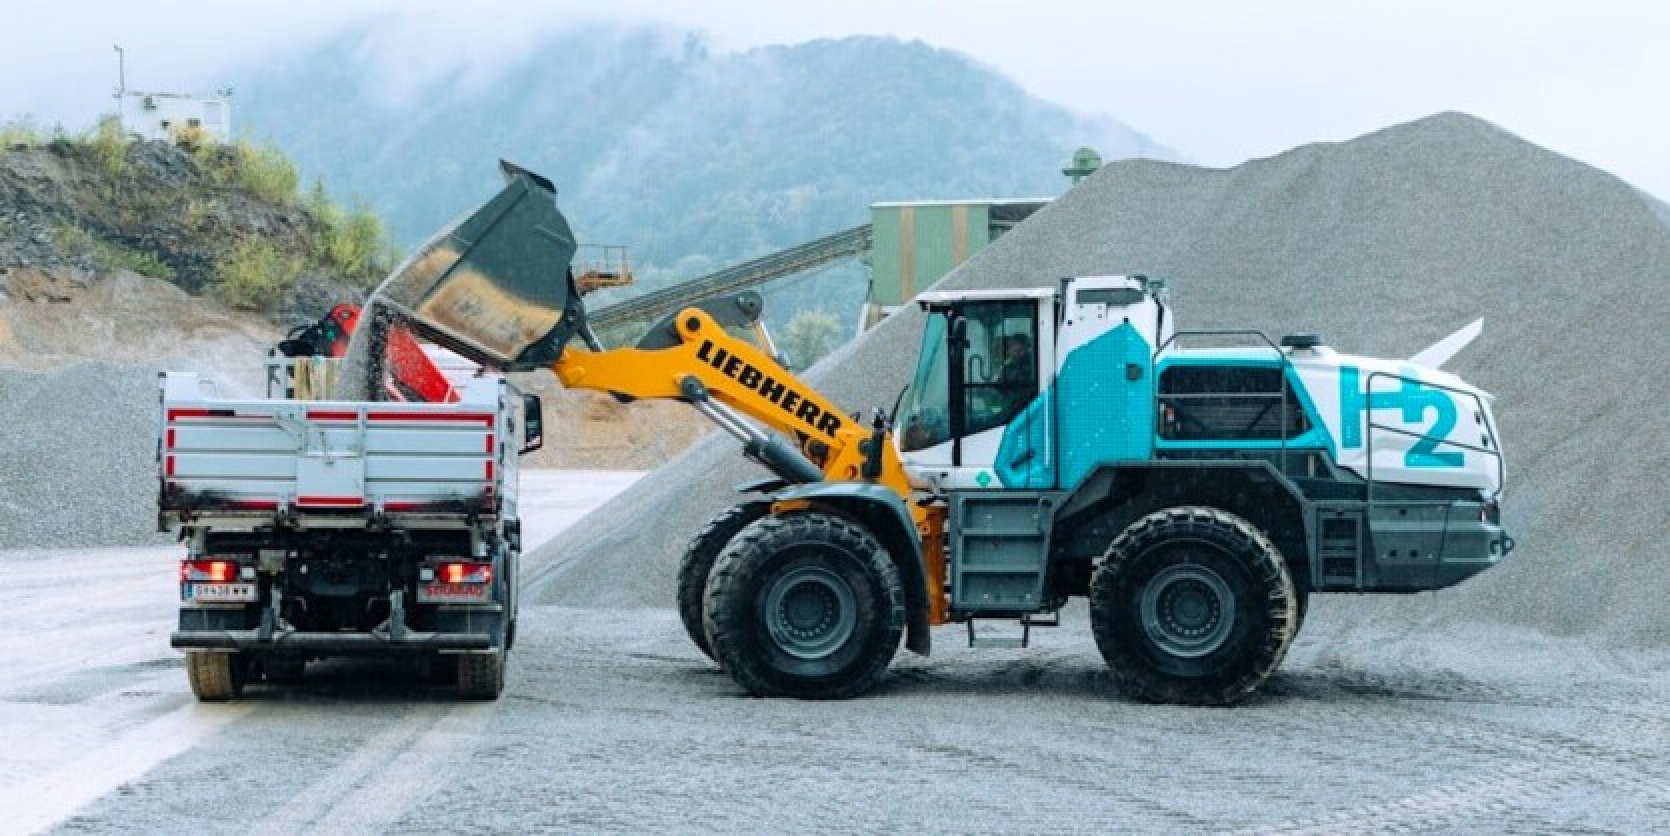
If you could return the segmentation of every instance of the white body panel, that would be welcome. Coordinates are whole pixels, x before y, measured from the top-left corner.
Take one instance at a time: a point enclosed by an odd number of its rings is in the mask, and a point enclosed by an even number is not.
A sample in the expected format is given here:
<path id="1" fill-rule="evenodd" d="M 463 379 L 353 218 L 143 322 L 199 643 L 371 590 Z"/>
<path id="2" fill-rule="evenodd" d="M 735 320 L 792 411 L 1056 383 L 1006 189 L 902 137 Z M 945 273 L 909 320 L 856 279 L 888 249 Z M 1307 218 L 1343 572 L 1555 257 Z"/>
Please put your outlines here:
<path id="1" fill-rule="evenodd" d="M 253 511 L 345 509 L 381 510 L 392 514 L 460 503 L 514 517 L 517 448 L 513 402 L 499 378 L 480 378 L 467 383 L 459 402 L 446 404 L 341 402 L 218 398 L 194 373 L 164 374 L 159 431 L 159 475 L 166 494 L 211 499 L 216 507 Z"/>
<path id="2" fill-rule="evenodd" d="M 1067 287 L 1068 296 L 1058 339 L 1057 361 L 1051 371 L 1052 375 L 1072 352 L 1113 329 L 1128 322 L 1156 350 L 1170 339 L 1175 331 L 1175 322 L 1163 298 L 1157 299 L 1143 291 L 1143 284 L 1139 279 L 1123 276 L 1093 276 L 1073 279 Z M 1131 295 L 1123 304 L 1107 301 L 1092 301 L 1097 291 L 1123 292 Z"/>
<path id="3" fill-rule="evenodd" d="M 1332 442 L 1337 464 L 1362 477 L 1380 482 L 1477 488 L 1491 494 L 1499 493 L 1505 475 L 1499 437 L 1490 407 L 1491 396 L 1452 374 L 1413 363 L 1339 354 L 1325 347 L 1290 351 L 1289 359 L 1309 395 L 1317 415 Z"/>

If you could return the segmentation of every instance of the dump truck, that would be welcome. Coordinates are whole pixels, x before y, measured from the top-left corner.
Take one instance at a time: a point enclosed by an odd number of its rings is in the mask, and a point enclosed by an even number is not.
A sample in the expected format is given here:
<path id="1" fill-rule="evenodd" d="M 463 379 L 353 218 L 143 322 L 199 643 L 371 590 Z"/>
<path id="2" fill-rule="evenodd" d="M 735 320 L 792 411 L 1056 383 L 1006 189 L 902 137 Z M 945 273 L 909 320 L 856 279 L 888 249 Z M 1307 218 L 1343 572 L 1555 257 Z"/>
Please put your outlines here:
<path id="1" fill-rule="evenodd" d="M 309 336 L 291 334 L 285 353 L 270 360 L 268 398 L 225 397 L 212 382 L 192 373 L 162 373 L 158 422 L 158 529 L 176 534 L 186 550 L 179 564 L 180 608 L 171 646 L 185 651 L 190 688 L 200 701 L 236 699 L 248 683 L 295 684 L 312 661 L 348 656 L 414 659 L 473 700 L 499 697 L 517 628 L 521 523 L 518 511 L 518 457 L 542 446 L 541 400 L 493 373 L 450 380 L 409 333 L 383 328 L 376 378 L 380 400 L 331 400 L 327 386 L 308 393 L 289 372 L 320 367 L 296 342 L 341 344 L 358 324 L 358 308 L 339 305 L 321 323 L 332 326 Z"/>
<path id="2" fill-rule="evenodd" d="M 964 624 L 971 645 L 1026 645 L 1032 628 L 1056 625 L 1067 601 L 1086 597 L 1094 641 L 1124 692 L 1148 702 L 1231 705 L 1253 694 L 1282 661 L 1315 593 L 1405 593 L 1448 587 L 1496 564 L 1514 547 L 1499 518 L 1506 467 L 1489 394 L 1436 367 L 1465 340 L 1454 340 L 1407 361 L 1339 353 L 1314 335 L 1179 331 L 1163 281 L 1132 275 L 1072 277 L 1046 287 L 926 293 L 917 299 L 927 318 L 912 380 L 893 413 L 848 414 L 785 368 L 761 323 L 759 295 L 747 293 L 692 304 L 652 327 L 635 346 L 605 350 L 591 333 L 567 262 L 572 245 L 549 180 L 505 163 L 506 188 L 478 212 L 441 234 L 377 290 L 376 299 L 416 332 L 491 368 L 551 368 L 568 387 L 686 402 L 741 441 L 744 453 L 774 475 L 695 535 L 679 569 L 678 605 L 691 639 L 751 695 L 828 699 L 863 695 L 882 677 L 900 645 L 927 655 L 936 625 Z M 1014 625 L 997 640 L 974 629 L 979 622 Z"/>

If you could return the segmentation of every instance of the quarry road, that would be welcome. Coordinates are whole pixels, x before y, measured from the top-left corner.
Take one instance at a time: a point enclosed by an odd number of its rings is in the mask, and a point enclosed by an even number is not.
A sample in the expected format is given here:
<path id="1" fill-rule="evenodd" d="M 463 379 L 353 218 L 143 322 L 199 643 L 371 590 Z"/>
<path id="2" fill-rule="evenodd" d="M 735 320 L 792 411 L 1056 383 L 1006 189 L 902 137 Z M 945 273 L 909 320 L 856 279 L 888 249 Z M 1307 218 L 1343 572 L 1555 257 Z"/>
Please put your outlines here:
<path id="1" fill-rule="evenodd" d="M 192 699 L 185 679 L 182 655 L 168 647 L 178 595 L 175 579 L 181 548 L 165 547 L 84 550 L 54 549 L 0 551 L 0 583 L 6 605 L 0 607 L 0 792 L 0 833 L 37 831 L 68 819 L 77 809 L 107 793 L 117 792 L 161 763 L 195 747 L 265 707 L 256 702 L 202 706 Z M 521 473 L 524 538 L 530 551 L 642 475 L 635 471 L 528 470 Z M 379 676 L 379 670 L 350 667 L 340 675 L 353 679 Z M 370 830 L 377 820 L 339 818 Z M 288 815 L 294 817 L 305 805 L 290 805 Z M 467 707 L 458 708 L 459 718 L 472 716 Z M 451 734 L 451 724 L 440 726 L 441 734 Z"/>
<path id="2" fill-rule="evenodd" d="M 252 687 L 239 703 L 194 704 L 177 654 L 166 646 L 174 608 L 171 548 L 0 553 L 0 579 L 9 603 L 0 616 L 0 832 L 775 832 L 913 830 L 936 832 L 1650 832 L 1670 815 L 1670 657 L 1609 651 L 1528 631 L 1477 625 L 1440 642 L 1382 629 L 1329 630 L 1330 610 L 1353 602 L 1319 598 L 1285 666 L 1259 697 L 1235 709 L 1190 709 L 1132 703 L 1114 691 L 1090 639 L 1082 606 L 1069 607 L 1060 629 L 1035 631 L 1031 649 L 968 650 L 959 627 L 938 630 L 932 659 L 902 654 L 880 689 L 865 699 L 830 704 L 747 698 L 688 643 L 672 609 L 609 610 L 543 606 L 525 610 L 506 695 L 495 703 L 463 703 L 416 673 L 374 663 L 316 665 L 298 688 Z M 554 534 L 583 505 L 622 487 L 637 474 L 590 474 L 583 489 L 562 474 L 525 477 L 530 529 Z"/>

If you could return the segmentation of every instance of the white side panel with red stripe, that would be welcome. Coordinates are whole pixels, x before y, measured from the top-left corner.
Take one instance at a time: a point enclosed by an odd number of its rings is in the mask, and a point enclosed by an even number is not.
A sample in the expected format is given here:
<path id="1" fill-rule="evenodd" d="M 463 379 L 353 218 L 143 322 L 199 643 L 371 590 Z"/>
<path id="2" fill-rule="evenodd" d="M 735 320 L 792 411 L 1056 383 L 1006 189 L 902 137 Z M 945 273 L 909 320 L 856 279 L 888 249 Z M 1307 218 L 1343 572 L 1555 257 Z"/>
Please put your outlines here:
<path id="1" fill-rule="evenodd" d="M 510 414 L 501 381 L 490 377 L 470 381 L 458 402 L 445 404 L 322 402 L 214 398 L 194 373 L 167 373 L 163 376 L 159 460 L 164 504 L 249 510 L 382 508 L 391 512 L 464 505 L 474 508 L 490 507 L 503 492 L 505 444 L 499 443 L 509 428 Z"/>

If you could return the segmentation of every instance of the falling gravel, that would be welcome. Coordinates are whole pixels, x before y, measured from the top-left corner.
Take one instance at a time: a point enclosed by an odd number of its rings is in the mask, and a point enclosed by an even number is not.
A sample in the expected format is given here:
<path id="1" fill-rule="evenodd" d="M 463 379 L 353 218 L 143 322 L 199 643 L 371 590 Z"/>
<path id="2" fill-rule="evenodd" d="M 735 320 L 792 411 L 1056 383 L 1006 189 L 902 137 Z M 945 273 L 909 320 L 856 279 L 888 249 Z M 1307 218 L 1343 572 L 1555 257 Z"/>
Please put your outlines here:
<path id="1" fill-rule="evenodd" d="M 1252 327 L 1271 333 L 1319 332 L 1343 352 L 1407 357 L 1481 315 L 1485 333 L 1449 367 L 1495 395 L 1510 468 L 1503 513 L 1520 547 L 1505 564 L 1455 589 L 1400 598 L 1324 596 L 1311 621 L 1347 633 L 1356 626 L 1394 627 L 1397 635 L 1461 628 L 1480 620 L 1636 645 L 1670 643 L 1670 609 L 1664 606 L 1666 560 L 1658 535 L 1670 528 L 1670 512 L 1651 485 L 1670 463 L 1670 420 L 1650 376 L 1670 361 L 1664 288 L 1670 275 L 1670 229 L 1663 205 L 1609 174 L 1539 147 L 1468 115 L 1445 113 L 1341 143 L 1311 145 L 1221 171 L 1142 160 L 1112 163 L 951 273 L 942 289 L 1049 285 L 1070 274 L 1140 273 L 1169 279 L 1181 328 Z M 591 607 L 670 607 L 678 553 L 703 521 L 735 500 L 730 487 L 763 475 L 741 458 L 730 438 L 714 435 L 649 476 L 549 545 L 566 560 L 540 595 L 548 602 Z M 894 317 L 821 364 L 808 378 L 850 410 L 890 405 L 907 380 L 923 320 L 911 310 Z"/>

